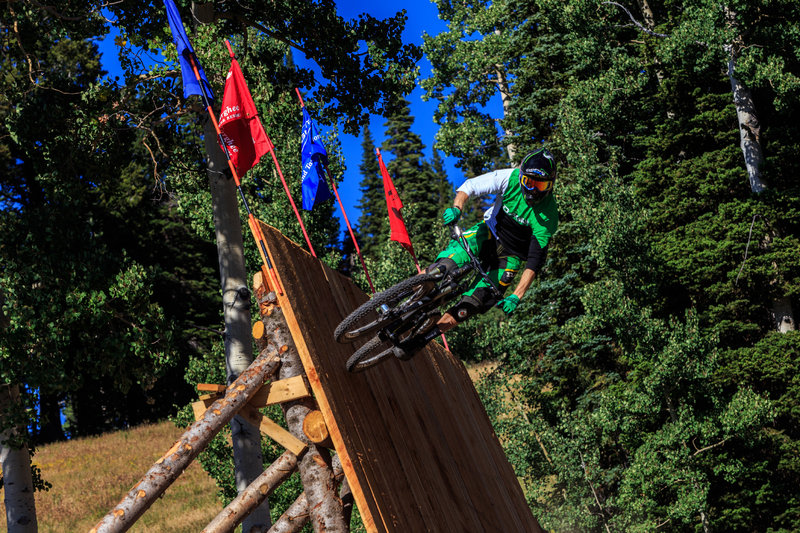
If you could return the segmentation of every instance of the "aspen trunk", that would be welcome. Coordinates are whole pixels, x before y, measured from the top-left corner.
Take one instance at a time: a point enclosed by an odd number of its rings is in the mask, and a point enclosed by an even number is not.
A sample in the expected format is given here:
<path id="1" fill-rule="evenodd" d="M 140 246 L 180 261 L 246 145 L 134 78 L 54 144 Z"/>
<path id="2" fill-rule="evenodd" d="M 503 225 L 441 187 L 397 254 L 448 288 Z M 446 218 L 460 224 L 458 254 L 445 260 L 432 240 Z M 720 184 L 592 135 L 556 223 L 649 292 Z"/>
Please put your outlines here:
<path id="1" fill-rule="evenodd" d="M 495 82 L 497 85 L 501 98 L 503 110 L 503 118 L 507 118 L 512 102 L 510 90 L 506 74 L 504 65 L 500 64 L 495 64 L 495 70 L 496 78 Z M 509 160 L 512 164 L 516 162 L 516 145 L 510 142 L 506 147 Z M 504 127 L 504 134 L 507 138 L 511 138 L 514 133 Z M 501 32 L 498 28 L 494 33 L 499 36 Z"/>
<path id="2" fill-rule="evenodd" d="M 754 194 L 759 194 L 765 190 L 766 186 L 762 179 L 760 168 L 764 160 L 761 142 L 761 129 L 751 91 L 736 76 L 736 61 L 739 51 L 743 45 L 743 39 L 740 34 L 733 42 L 725 46 L 725 50 L 729 57 L 727 74 L 730 80 L 740 133 L 740 146 L 744 156 L 744 160 L 751 189 Z M 776 329 L 781 332 L 794 331 L 796 327 L 790 299 L 784 296 L 772 302 L 771 313 Z M 728 25 L 733 28 L 737 28 L 736 13 L 729 5 L 723 8 Z"/>
<path id="3" fill-rule="evenodd" d="M 639 0 L 639 5 L 643 18 L 643 22 L 645 27 L 653 33 L 655 30 L 655 20 L 653 11 L 648 1 L 649 0 Z M 657 80 L 660 86 L 662 85 L 666 76 L 660 61 L 657 57 L 653 59 Z M 673 118 L 675 114 L 674 112 L 667 110 L 667 118 Z"/>
<path id="4" fill-rule="evenodd" d="M 208 172 L 212 198 L 222 293 L 225 330 L 224 336 L 227 376 L 229 385 L 253 362 L 251 330 L 250 297 L 245 269 L 242 230 L 234 181 L 224 174 L 228 167 L 226 157 L 218 145 L 216 133 L 209 119 L 205 125 L 205 145 L 208 161 Z M 231 422 L 236 487 L 240 494 L 264 471 L 260 432 L 237 415 Z M 269 526 L 270 520 L 268 504 L 266 500 L 261 507 L 247 518 L 243 524 L 244 532 L 256 526 Z"/>
<path id="5" fill-rule="evenodd" d="M 742 150 L 752 192 L 757 194 L 766 189 L 760 173 L 760 167 L 763 162 L 763 155 L 760 137 L 761 131 L 751 91 L 735 77 L 736 55 L 736 46 L 728 45 L 725 50 L 729 53 L 728 70 L 728 75 L 731 85 L 740 133 L 740 146 Z"/>
<path id="6" fill-rule="evenodd" d="M 140 481 L 129 492 L 114 509 L 109 512 L 89 533 L 126 532 L 135 522 L 190 464 L 212 439 L 256 393 L 262 387 L 264 380 L 275 373 L 280 362 L 276 349 L 267 350 L 244 372 L 227 389 L 224 397 L 214 402 L 199 420 L 192 424 L 189 428 L 165 455 L 155 463 Z"/>
<path id="7" fill-rule="evenodd" d="M 743 155 L 751 190 L 755 194 L 759 194 L 765 190 L 766 186 L 762 179 L 760 168 L 764 160 L 761 144 L 761 131 L 751 91 L 735 77 L 736 53 L 736 45 L 728 45 L 725 50 L 729 53 L 728 72 L 739 125 L 740 137 L 740 145 Z M 796 329 L 792 306 L 789 298 L 782 297 L 772 302 L 770 310 L 776 329 L 781 332 L 793 331 Z"/>
<path id="8" fill-rule="evenodd" d="M 773 320 L 777 330 L 782 333 L 796 330 L 796 325 L 793 316 L 793 311 L 791 301 L 787 296 L 773 303 L 772 311 Z"/>
<path id="9" fill-rule="evenodd" d="M 349 526 L 344 519 L 342 502 L 335 491 L 336 486 L 335 479 L 328 450 L 309 441 L 303 432 L 303 421 L 307 414 L 316 408 L 312 399 L 303 399 L 282 404 L 289 431 L 296 437 L 308 444 L 308 449 L 299 460 L 298 467 L 309 509 L 311 522 L 315 532 L 336 533 L 348 533 Z M 262 277 L 257 275 L 253 277 L 259 307 L 262 311 L 266 334 L 262 342 L 266 341 L 280 348 L 282 362 L 279 377 L 284 380 L 305 373 L 282 311 L 276 303 L 275 293 L 265 294 Z"/>
<path id="10" fill-rule="evenodd" d="M 0 465 L 2 466 L 4 499 L 6 510 L 6 520 L 8 533 L 35 533 L 38 529 L 33 486 L 31 472 L 30 453 L 21 436 L 25 434 L 25 428 L 17 428 L 11 427 L 0 432 Z M 19 401 L 19 390 L 17 385 L 11 386 L 0 386 L 0 413 L 11 411 Z M 2 304 L 0 300 L 0 315 L 2 312 Z"/>

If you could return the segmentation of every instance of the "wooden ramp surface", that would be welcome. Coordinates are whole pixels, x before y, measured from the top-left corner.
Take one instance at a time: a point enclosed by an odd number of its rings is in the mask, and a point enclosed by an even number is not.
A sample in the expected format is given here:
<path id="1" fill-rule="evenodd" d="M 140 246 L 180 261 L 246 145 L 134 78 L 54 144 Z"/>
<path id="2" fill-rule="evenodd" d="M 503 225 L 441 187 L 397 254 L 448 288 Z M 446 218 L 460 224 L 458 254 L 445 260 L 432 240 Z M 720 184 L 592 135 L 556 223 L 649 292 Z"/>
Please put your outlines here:
<path id="1" fill-rule="evenodd" d="M 301 358 L 368 531 L 385 532 L 532 532 L 540 530 L 526 503 L 522 490 L 505 456 L 464 366 L 435 342 L 408 362 L 392 359 L 358 374 L 349 374 L 343 365 L 355 348 L 334 342 L 333 331 L 343 318 L 368 298 L 347 278 L 327 267 L 268 225 L 261 224 L 269 252 L 285 293 L 279 299 Z"/>

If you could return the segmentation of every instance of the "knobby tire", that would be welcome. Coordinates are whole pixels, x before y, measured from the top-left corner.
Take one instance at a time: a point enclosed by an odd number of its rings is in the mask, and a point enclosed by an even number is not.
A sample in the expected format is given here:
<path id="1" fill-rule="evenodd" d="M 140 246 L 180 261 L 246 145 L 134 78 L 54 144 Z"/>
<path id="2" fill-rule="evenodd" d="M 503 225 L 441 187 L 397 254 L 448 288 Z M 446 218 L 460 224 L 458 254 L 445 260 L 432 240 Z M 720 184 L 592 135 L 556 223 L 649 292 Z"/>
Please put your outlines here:
<path id="1" fill-rule="evenodd" d="M 394 347 L 391 342 L 382 340 L 377 336 L 375 336 L 357 350 L 353 354 L 346 362 L 346 369 L 350 372 L 359 372 L 376 365 L 386 359 L 394 355 L 393 349 Z"/>
<path id="2" fill-rule="evenodd" d="M 363 304 L 344 319 L 337 327 L 334 333 L 334 339 L 341 343 L 350 343 L 369 334 L 375 333 L 396 317 L 383 317 L 377 314 L 377 309 L 384 305 L 394 308 L 405 298 L 412 296 L 421 284 L 436 281 L 441 277 L 441 273 L 422 273 L 400 282 L 386 290 L 376 294 L 368 301 Z M 367 347 L 367 342 L 356 354 Z"/>

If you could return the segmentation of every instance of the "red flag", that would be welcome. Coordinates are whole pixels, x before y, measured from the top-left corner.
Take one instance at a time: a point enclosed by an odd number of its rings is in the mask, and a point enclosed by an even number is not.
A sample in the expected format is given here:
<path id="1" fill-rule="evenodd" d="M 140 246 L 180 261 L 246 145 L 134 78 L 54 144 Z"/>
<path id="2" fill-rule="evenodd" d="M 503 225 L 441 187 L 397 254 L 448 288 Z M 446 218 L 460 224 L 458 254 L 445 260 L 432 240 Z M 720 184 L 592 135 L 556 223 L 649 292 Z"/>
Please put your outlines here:
<path id="1" fill-rule="evenodd" d="M 403 207 L 402 202 L 387 170 L 382 159 L 380 152 L 376 147 L 379 164 L 383 179 L 383 183 L 387 205 L 390 224 L 390 239 L 399 243 L 414 257 L 414 251 L 402 215 L 400 211 Z"/>
<path id="2" fill-rule="evenodd" d="M 237 60 L 232 55 L 232 63 L 226 79 L 219 124 L 224 140 L 237 171 L 241 176 L 253 167 L 261 157 L 273 149 L 273 145 L 267 136 L 258 117 L 256 108 L 243 76 Z"/>

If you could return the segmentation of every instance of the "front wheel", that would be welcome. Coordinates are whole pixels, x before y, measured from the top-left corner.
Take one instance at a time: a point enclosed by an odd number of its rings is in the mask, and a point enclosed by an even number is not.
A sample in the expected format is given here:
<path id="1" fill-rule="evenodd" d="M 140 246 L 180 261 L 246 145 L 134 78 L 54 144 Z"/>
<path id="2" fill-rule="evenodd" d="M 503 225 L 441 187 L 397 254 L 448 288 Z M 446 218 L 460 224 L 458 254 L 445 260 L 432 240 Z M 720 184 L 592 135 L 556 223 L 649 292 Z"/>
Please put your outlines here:
<path id="1" fill-rule="evenodd" d="M 437 280 L 441 277 L 441 273 L 422 273 L 400 282 L 386 290 L 376 294 L 345 318 L 337 327 L 334 333 L 334 339 L 341 343 L 350 343 L 357 339 L 376 332 L 397 318 L 397 313 L 392 313 L 391 310 L 401 310 L 409 304 L 417 300 L 432 290 Z M 378 312 L 384 305 L 389 308 L 389 312 Z"/>

